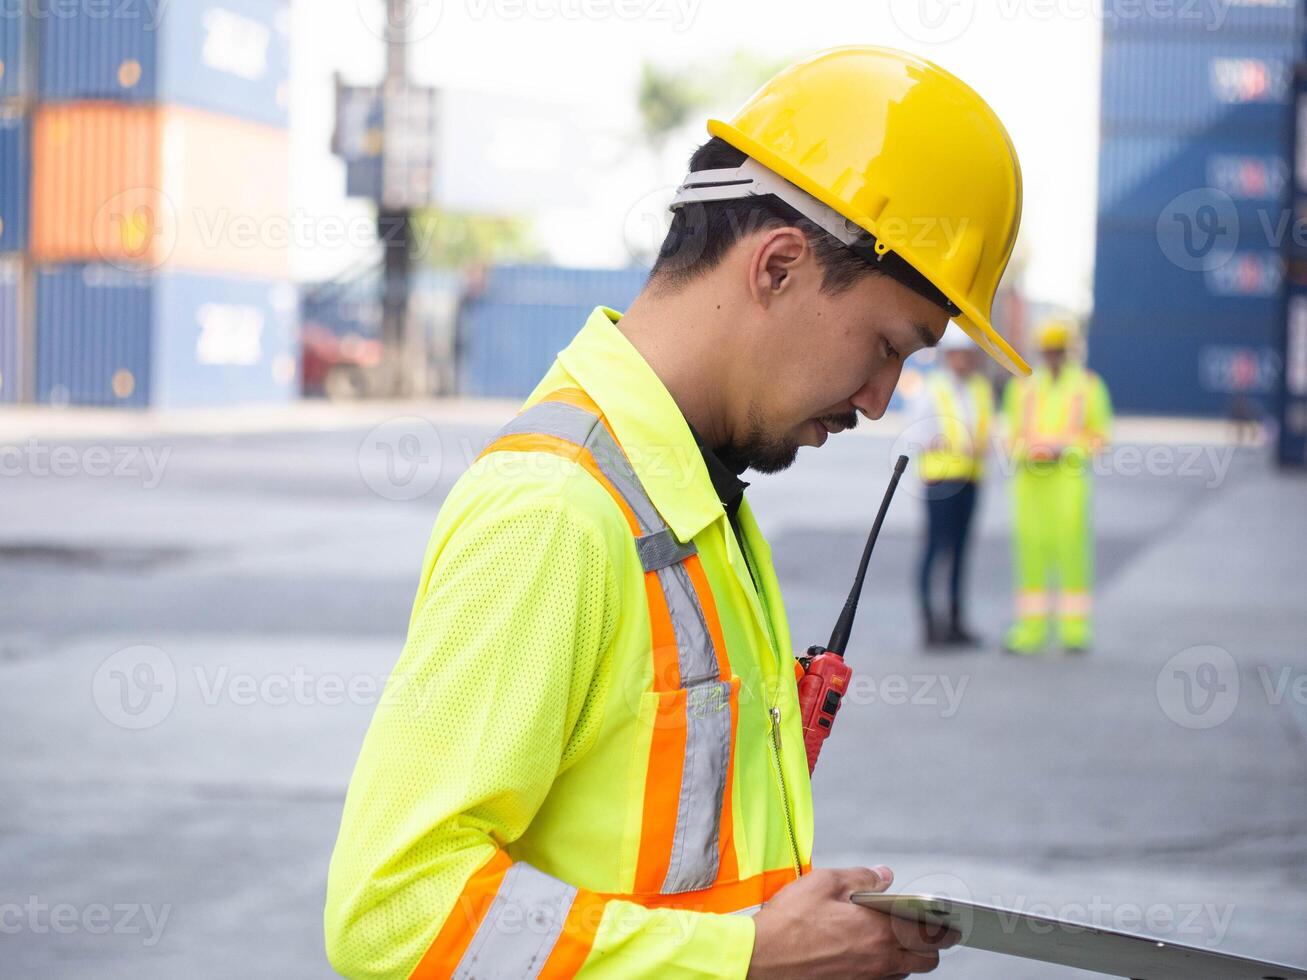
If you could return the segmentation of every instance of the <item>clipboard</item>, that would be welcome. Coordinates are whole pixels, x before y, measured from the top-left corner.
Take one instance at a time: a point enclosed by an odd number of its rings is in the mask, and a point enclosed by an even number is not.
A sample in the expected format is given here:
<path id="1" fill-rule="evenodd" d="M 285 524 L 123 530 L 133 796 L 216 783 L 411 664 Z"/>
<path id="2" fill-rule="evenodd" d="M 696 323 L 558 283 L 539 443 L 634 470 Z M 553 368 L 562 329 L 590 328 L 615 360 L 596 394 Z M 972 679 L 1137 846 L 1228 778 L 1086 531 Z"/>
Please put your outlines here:
<path id="1" fill-rule="evenodd" d="M 1262 961 L 1131 933 L 1015 911 L 972 902 L 930 895 L 856 892 L 850 901 L 904 920 L 952 928 L 963 936 L 959 945 L 1136 980 L 1307 980 L 1307 968 Z"/>

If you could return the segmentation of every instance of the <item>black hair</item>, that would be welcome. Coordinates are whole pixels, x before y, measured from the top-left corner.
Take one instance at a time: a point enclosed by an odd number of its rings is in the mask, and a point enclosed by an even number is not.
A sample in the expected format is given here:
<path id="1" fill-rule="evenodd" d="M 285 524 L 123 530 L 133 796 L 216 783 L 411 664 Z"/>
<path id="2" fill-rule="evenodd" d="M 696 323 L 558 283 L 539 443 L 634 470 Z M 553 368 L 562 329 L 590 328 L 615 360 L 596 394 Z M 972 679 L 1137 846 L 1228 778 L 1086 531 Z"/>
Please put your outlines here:
<path id="1" fill-rule="evenodd" d="M 712 270 L 721 262 L 727 251 L 747 235 L 766 228 L 796 227 L 804 232 L 823 275 L 821 291 L 837 296 L 867 275 L 887 274 L 955 315 L 958 310 L 924 277 L 893 252 L 876 255 L 874 238 L 866 234 L 856 245 L 848 246 L 775 196 L 767 195 L 684 207 L 676 211 L 650 275 L 650 284 L 674 290 Z M 719 137 L 713 137 L 691 155 L 690 172 L 740 167 L 748 156 Z"/>

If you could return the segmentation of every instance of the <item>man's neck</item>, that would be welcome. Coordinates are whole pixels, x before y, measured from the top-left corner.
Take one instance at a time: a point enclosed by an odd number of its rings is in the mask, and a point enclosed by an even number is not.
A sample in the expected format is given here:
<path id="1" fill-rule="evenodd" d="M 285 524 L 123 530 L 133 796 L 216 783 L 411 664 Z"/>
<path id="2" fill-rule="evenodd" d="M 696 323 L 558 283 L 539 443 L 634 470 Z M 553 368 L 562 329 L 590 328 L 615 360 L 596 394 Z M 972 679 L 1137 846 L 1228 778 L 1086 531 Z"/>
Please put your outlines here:
<path id="1" fill-rule="evenodd" d="M 721 305 L 707 303 L 691 288 L 664 295 L 641 294 L 617 325 L 665 386 L 686 419 L 709 447 L 716 448 L 728 444 L 731 437 L 726 394 L 729 390 L 727 368 L 719 358 L 724 346 L 716 341 L 720 334 Z"/>

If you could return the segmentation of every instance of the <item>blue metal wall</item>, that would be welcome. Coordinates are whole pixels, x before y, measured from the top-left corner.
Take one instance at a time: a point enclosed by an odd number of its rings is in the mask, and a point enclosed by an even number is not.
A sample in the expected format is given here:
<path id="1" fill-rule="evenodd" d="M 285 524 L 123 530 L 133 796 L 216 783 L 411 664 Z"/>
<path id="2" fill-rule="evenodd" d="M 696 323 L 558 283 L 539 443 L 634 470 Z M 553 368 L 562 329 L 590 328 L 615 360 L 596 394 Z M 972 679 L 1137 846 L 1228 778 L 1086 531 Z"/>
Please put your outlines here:
<path id="1" fill-rule="evenodd" d="M 1108 3 L 1104 27 L 1099 205 L 1093 316 L 1089 337 L 1090 365 L 1102 374 L 1123 412 L 1221 416 L 1243 401 L 1268 411 L 1273 394 L 1275 353 L 1285 277 L 1284 245 L 1294 229 L 1287 203 L 1291 178 L 1288 135 L 1294 60 L 1299 56 L 1299 2 L 1286 0 L 1254 6 L 1172 4 L 1172 15 L 1127 20 L 1121 16 L 1132 0 Z"/>
<path id="2" fill-rule="evenodd" d="M 36 401 L 57 404 L 145 407 L 150 403 L 150 365 L 152 349 L 152 293 L 150 276 L 97 265 L 43 267 L 36 275 Z"/>
<path id="3" fill-rule="evenodd" d="M 26 248 L 28 240 L 30 205 L 29 195 L 30 183 L 30 130 L 27 116 L 20 108 L 0 106 L 0 253 L 21 251 Z"/>
<path id="4" fill-rule="evenodd" d="M 88 99 L 175 102 L 278 126 L 286 126 L 289 65 L 288 7 L 278 0 L 115 0 L 107 4 L 71 3 L 60 15 L 40 18 L 40 96 L 49 102 Z"/>
<path id="5" fill-rule="evenodd" d="M 0 257 L 0 404 L 11 403 L 17 400 L 20 381 L 19 348 L 21 293 L 21 267 L 18 259 Z"/>
<path id="6" fill-rule="evenodd" d="M 0 99 L 24 96 L 27 83 L 26 36 L 28 21 L 26 14 L 26 3 L 8 0 L 0 4 Z"/>
<path id="7" fill-rule="evenodd" d="M 174 273 L 134 273 L 96 264 L 44 267 L 38 271 L 36 290 L 36 342 L 37 400 L 44 403 L 136 407 L 176 407 L 290 400 L 298 391 L 296 305 L 293 288 L 281 283 Z"/>
<path id="8" fill-rule="evenodd" d="M 489 271 L 483 294 L 465 303 L 459 321 L 459 391 L 465 395 L 516 398 L 528 396 L 549 368 L 558 352 L 568 345 L 595 307 L 601 305 L 624 311 L 643 287 L 649 273 L 645 269 L 591 270 L 522 265 L 494 267 Z"/>

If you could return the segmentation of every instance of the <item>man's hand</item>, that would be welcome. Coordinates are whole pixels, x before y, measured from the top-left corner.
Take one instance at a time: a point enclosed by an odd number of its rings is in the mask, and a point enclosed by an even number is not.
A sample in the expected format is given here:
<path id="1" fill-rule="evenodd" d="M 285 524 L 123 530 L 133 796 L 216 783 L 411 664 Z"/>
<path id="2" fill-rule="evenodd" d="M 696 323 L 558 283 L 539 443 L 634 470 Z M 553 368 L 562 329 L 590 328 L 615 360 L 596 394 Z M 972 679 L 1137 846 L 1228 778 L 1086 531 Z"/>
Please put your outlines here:
<path id="1" fill-rule="evenodd" d="M 954 946 L 960 938 L 955 931 L 893 919 L 888 915 L 850 903 L 849 896 L 856 891 L 884 891 L 894 879 L 891 871 L 884 867 L 876 869 L 818 869 L 785 887 L 754 916 L 756 939 L 748 975 L 749 980 L 770 980 L 774 978 L 863 978 L 883 980 L 932 971 L 938 964 L 939 950 Z"/>

